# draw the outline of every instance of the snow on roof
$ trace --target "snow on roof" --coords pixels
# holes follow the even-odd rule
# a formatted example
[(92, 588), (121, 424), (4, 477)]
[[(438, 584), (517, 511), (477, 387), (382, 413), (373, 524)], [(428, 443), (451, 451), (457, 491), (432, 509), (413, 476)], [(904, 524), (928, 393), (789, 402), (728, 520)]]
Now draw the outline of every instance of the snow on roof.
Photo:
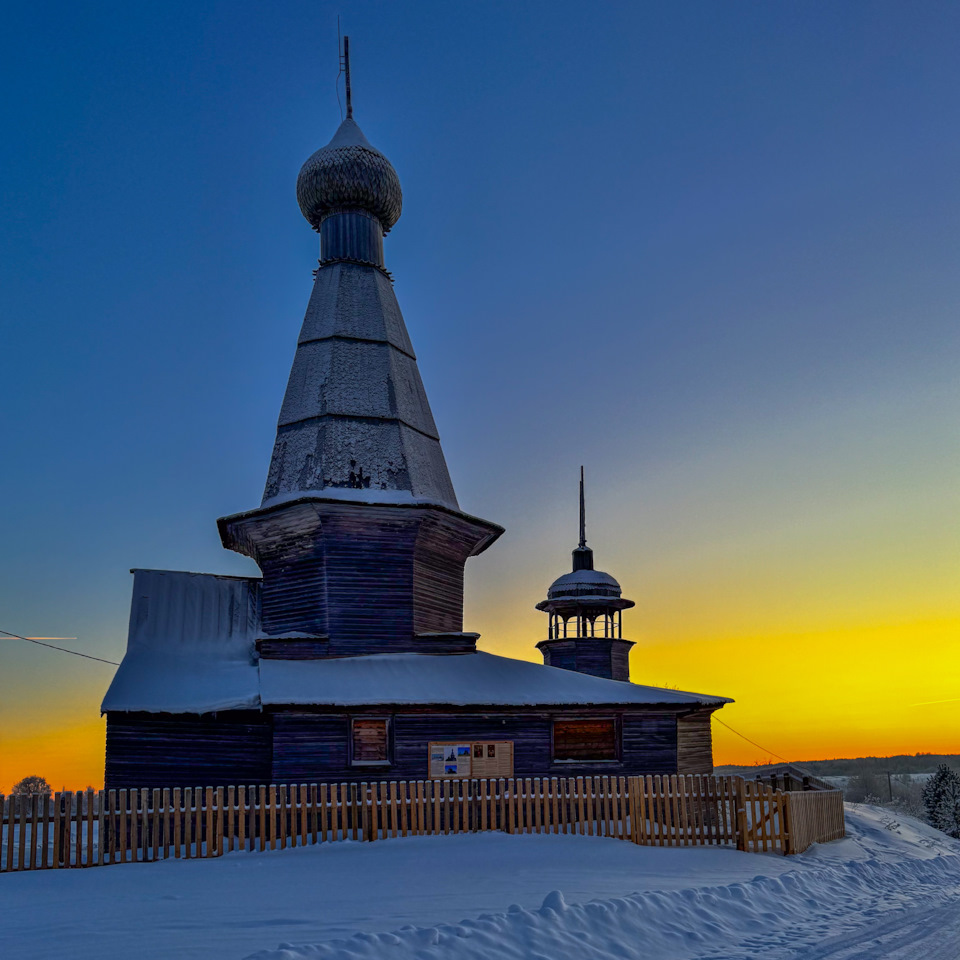
[(263, 705), (298, 704), (362, 705), (385, 704), (519, 705), (604, 704), (723, 704), (729, 699), (598, 678), (571, 671), (482, 652), (459, 655), (388, 654), (306, 661), (260, 660), (260, 691)]
[(102, 702), (101, 711), (127, 711), (204, 713), (230, 709), (257, 708), (259, 704), (258, 674), (254, 655), (260, 620), (259, 607), (260, 581), (255, 579), (169, 571), (135, 570), (127, 651)]
[(128, 648), (103, 701), (101, 711), (129, 712), (204, 713), (235, 709), (257, 709), (262, 705), (303, 704), (317, 705), (432, 704), (466, 705), (717, 704), (731, 702), (725, 698), (614, 681), (482, 652), (459, 655), (389, 654), (310, 660), (257, 659), (255, 643), (263, 634), (260, 624), (260, 580), (171, 571), (135, 570)]
[(365, 136), (356, 121), (349, 117), (343, 120), (332, 138), (324, 149), (328, 150), (352, 146), (361, 146), (371, 150), (374, 149)]
[(567, 573), (559, 577), (553, 582), (552, 587), (585, 584), (597, 584), (620, 587), (618, 581), (611, 575), (605, 572), (593, 569), (582, 569)]

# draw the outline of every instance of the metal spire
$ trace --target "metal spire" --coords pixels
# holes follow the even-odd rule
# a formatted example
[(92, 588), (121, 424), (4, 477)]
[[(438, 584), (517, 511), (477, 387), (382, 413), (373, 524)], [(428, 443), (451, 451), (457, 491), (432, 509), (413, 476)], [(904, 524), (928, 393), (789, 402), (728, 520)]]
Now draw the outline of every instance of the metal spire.
[(353, 114), (349, 50), (349, 36), (343, 36), (343, 64), (345, 76), (346, 119), (352, 119)]
[(584, 472), (584, 468), (581, 464), (580, 473), (579, 500), (580, 514), (580, 532), (579, 549), (586, 549), (585, 516)]

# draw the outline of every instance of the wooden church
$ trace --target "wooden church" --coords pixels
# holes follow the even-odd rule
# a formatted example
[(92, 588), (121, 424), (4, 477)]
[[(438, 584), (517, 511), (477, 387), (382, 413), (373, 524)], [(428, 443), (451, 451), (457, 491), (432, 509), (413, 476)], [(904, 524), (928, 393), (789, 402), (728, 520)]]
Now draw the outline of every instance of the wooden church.
[(401, 214), (401, 184), (389, 160), (369, 143), (353, 118), (348, 72), (346, 117), (330, 142), (305, 161), (296, 184), (301, 213), (320, 236), (321, 255), (279, 418), (276, 440), (261, 506), (217, 521), (224, 546), (254, 559), (263, 573), (259, 578), (138, 569), (135, 574), (127, 650), (101, 706), (107, 717), (106, 788), (434, 778), (712, 773), (711, 714), (729, 699), (629, 683), (629, 641), (622, 638), (621, 611), (632, 606), (613, 577), (596, 569), (585, 537), (581, 477), (581, 536), (570, 572), (555, 581), (538, 607), (549, 615), (542, 665), (477, 651), (478, 634), (463, 630), (463, 566), (501, 535), (503, 528), (460, 510), (384, 256), (383, 239)]

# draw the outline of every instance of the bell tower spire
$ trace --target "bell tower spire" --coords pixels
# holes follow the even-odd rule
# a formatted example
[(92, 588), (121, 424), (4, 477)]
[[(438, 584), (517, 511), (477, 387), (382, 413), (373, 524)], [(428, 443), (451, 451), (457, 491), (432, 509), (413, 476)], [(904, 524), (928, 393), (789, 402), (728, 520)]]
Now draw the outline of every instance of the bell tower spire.
[(578, 546), (573, 552), (573, 571), (586, 570), (594, 570), (593, 550), (586, 545), (585, 496), (584, 481), (584, 469), (581, 465), (580, 472), (579, 501), (580, 519), (580, 537)]
[(629, 681), (629, 650), (634, 642), (622, 638), (622, 610), (634, 607), (634, 602), (622, 597), (620, 584), (609, 574), (594, 569), (593, 551), (586, 543), (584, 469), (581, 465), (579, 488), (579, 544), (572, 552), (572, 572), (559, 577), (549, 588), (547, 599), (537, 604), (537, 609), (549, 613), (548, 638), (536, 644), (543, 654), (545, 664), (610, 679)]
[(586, 547), (585, 499), (584, 486), (584, 468), (581, 464), (580, 471), (579, 501), (580, 503), (580, 533), (579, 548), (582, 549)]

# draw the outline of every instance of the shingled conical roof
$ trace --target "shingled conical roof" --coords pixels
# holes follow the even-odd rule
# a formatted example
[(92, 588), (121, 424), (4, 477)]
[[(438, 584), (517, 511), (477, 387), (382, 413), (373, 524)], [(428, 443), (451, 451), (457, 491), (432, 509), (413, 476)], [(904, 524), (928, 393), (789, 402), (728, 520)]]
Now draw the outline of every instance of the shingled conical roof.
[(302, 329), (278, 423), (278, 431), (263, 500), (264, 505), (311, 493), (353, 499), (386, 501), (421, 500), (459, 509), (410, 340), (390, 280), (376, 267), (341, 261), (319, 268)]

